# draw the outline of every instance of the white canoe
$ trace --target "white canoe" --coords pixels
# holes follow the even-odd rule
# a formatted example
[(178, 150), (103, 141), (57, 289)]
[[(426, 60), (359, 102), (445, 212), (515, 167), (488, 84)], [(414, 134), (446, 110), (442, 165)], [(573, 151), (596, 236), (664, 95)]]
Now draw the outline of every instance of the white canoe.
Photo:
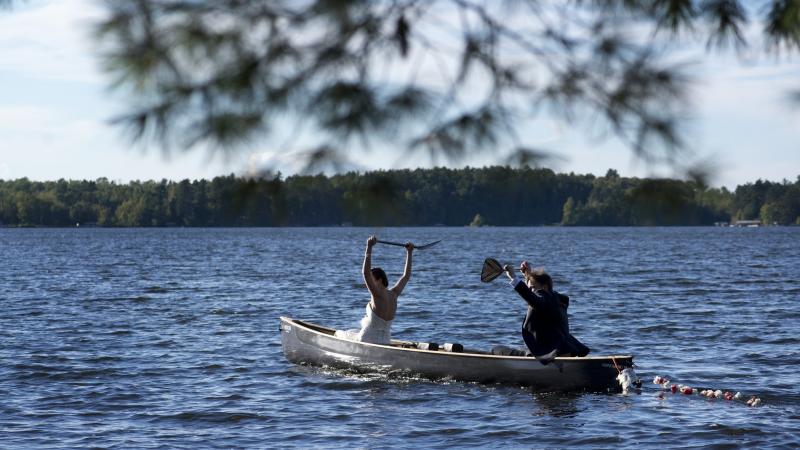
[(367, 372), (405, 373), (432, 379), (449, 379), (485, 383), (504, 383), (529, 386), (539, 390), (557, 391), (576, 390), (620, 390), (616, 378), (620, 370), (633, 366), (633, 357), (629, 355), (574, 357), (559, 357), (546, 366), (532, 357), (502, 356), (467, 350), (456, 352), (440, 350), (421, 350), (409, 341), (392, 340), (392, 345), (383, 345), (352, 341), (334, 336), (335, 330), (286, 317), (281, 317), (280, 329), (284, 354), (289, 361), (298, 364), (335, 367)]

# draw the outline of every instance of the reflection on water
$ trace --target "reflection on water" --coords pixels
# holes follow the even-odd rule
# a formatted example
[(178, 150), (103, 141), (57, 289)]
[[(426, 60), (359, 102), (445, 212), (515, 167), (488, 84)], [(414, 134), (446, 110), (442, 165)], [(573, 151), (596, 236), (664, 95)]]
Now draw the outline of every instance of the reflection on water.
[(534, 409), (534, 415), (539, 416), (570, 417), (574, 417), (581, 411), (578, 406), (579, 402), (584, 395), (580, 393), (532, 393)]

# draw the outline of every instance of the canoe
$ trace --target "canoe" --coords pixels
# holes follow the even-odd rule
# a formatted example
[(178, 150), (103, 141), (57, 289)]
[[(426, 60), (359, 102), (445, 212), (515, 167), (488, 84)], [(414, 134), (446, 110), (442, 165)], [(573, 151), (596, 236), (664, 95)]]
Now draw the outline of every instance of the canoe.
[(574, 357), (557, 357), (552, 363), (545, 365), (531, 357), (493, 355), (486, 352), (465, 349), (460, 352), (441, 349), (433, 350), (419, 349), (426, 347), (410, 341), (392, 340), (391, 346), (352, 341), (334, 336), (335, 330), (310, 323), (285, 317), (280, 317), (280, 329), (283, 351), (287, 360), (295, 364), (332, 367), (353, 370), (359, 372), (378, 372), (394, 374), (406, 374), (435, 380), (444, 379), (483, 383), (498, 383), (528, 386), (538, 390), (557, 391), (588, 390), (621, 390), (616, 378), (620, 371), (633, 365), (633, 357), (629, 355)]

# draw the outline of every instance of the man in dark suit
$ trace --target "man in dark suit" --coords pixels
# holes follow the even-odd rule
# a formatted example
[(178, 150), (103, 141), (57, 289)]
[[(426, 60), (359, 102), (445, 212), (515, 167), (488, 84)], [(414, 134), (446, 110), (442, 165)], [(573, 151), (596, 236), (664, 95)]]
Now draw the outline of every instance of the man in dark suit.
[(527, 283), (516, 276), (516, 272), (512, 267), (507, 265), (505, 269), (515, 290), (528, 305), (527, 312), (522, 327), (522, 336), (530, 352), (523, 352), (500, 346), (493, 349), (492, 353), (519, 356), (534, 356), (544, 364), (548, 363), (557, 356), (586, 356), (591, 350), (570, 334), (567, 312), (569, 301), (568, 297), (553, 290), (552, 278), (542, 270), (532, 271), (527, 261), (522, 261), (520, 268)]

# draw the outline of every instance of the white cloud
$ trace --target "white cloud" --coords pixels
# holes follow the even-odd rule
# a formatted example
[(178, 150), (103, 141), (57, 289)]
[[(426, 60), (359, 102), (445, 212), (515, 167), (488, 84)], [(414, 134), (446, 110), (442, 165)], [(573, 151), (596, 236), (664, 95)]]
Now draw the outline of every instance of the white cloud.
[(3, 158), (18, 159), (17, 167), (26, 159), (36, 159), (38, 164), (46, 164), (50, 161), (58, 160), (65, 154), (94, 146), (97, 136), (109, 136), (109, 130), (102, 122), (83, 117), (71, 117), (59, 109), (36, 106), (22, 105), (24, 106), (0, 107), (0, 134), (3, 138), (2, 148)]
[(31, 5), (20, 5), (17, 9), (0, 14), (0, 71), (13, 73), (31, 78), (98, 83), (102, 81), (94, 58), (92, 54), (93, 44), (90, 34), (92, 21), (98, 18), (103, 12), (95, 2), (84, 0), (36, 2)]
[(241, 166), (234, 163), (211, 163), (202, 151), (174, 155), (170, 158), (165, 158), (163, 153), (156, 149), (144, 151), (121, 144), (118, 131), (100, 119), (73, 114), (68, 110), (31, 105), (0, 107), (0, 178), (11, 179), (26, 177), (36, 180), (73, 179), (94, 179), (102, 177), (125, 182), (135, 179), (156, 179), (211, 178), (221, 173), (239, 169)]

